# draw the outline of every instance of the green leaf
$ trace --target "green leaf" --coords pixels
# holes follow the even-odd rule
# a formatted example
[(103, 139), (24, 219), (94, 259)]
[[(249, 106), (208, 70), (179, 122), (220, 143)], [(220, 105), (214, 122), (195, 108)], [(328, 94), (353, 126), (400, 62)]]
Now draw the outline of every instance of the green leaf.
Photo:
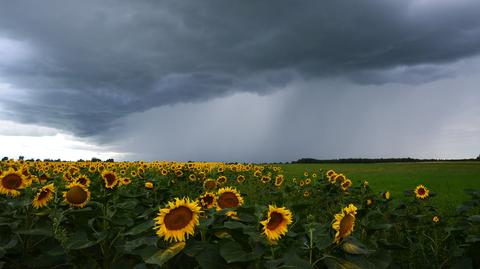
[(202, 269), (213, 269), (228, 268), (226, 263), (220, 254), (218, 249), (215, 245), (208, 244), (204, 250), (198, 255), (195, 256), (195, 258), (198, 263)]
[(148, 221), (146, 221), (134, 227), (124, 234), (127, 235), (137, 235), (146, 231), (150, 229), (153, 229), (154, 225), (154, 221), (150, 220)]
[(137, 238), (137, 239), (125, 242), (124, 249), (128, 252), (133, 250), (141, 246), (147, 245), (152, 246), (154, 246), (158, 240), (158, 237), (154, 236), (156, 237), (145, 237)]
[(356, 254), (356, 255), (360, 254), (364, 255), (369, 254), (373, 252), (372, 250), (368, 250), (365, 246), (358, 241), (353, 238), (347, 238), (342, 245), (342, 249), (346, 252), (350, 254)]
[(370, 230), (387, 230), (393, 227), (393, 225), (391, 224), (373, 224), (375, 225), (371, 225), (367, 227)]
[(480, 223), (480, 215), (473, 215), (469, 217), (468, 216), (467, 220), (472, 222), (476, 222)]
[(240, 262), (244, 262), (253, 260), (256, 258), (254, 254), (244, 251), (238, 243), (234, 241), (230, 241), (220, 246), (220, 255), (228, 262), (226, 263)]
[(160, 266), (164, 264), (169, 260), (175, 256), (181, 251), (185, 248), (186, 243), (184, 242), (178, 242), (163, 250), (161, 250), (157, 252), (145, 261), (146, 263), (150, 264), (154, 264)]
[(227, 221), (224, 223), (224, 227), (230, 229), (243, 229), (247, 226), (246, 225), (240, 222), (232, 221)]
[(49, 236), (49, 237), (53, 236), (52, 232), (50, 229), (46, 228), (35, 228), (37, 229), (21, 230), (16, 231), (16, 233), (26, 235), (34, 235)]
[(96, 244), (98, 242), (88, 240), (87, 236), (85, 232), (85, 231), (80, 230), (75, 233), (67, 242), (65, 247), (70, 250), (74, 250), (83, 249), (90, 247)]

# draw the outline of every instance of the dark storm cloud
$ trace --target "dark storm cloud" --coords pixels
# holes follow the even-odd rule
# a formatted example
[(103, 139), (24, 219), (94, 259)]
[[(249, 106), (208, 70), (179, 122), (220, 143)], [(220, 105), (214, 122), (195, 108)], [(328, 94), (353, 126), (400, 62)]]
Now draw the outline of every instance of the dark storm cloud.
[(480, 1), (327, 1), (46, 1), (3, 1), (0, 11), (0, 37), (23, 45), (28, 56), (0, 61), (0, 81), (26, 93), (23, 98), (0, 95), (0, 105), (9, 119), (45, 124), (71, 131), (78, 135), (85, 136), (97, 134), (111, 127), (117, 118), (154, 107), (182, 102), (196, 102), (243, 91), (265, 94), (282, 87), (299, 77), (306, 79), (339, 76), (343, 76), (362, 84), (379, 84), (387, 82), (420, 83), (451, 75), (440, 68), (442, 64), (477, 54), (480, 49)]

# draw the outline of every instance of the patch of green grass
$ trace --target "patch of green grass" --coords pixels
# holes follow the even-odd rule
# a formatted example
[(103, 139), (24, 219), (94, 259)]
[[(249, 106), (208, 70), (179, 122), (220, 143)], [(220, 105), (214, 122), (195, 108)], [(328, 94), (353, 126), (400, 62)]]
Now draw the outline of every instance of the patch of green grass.
[(404, 191), (413, 191), (416, 186), (423, 183), (427, 188), (436, 193), (436, 197), (431, 197), (431, 203), (439, 207), (439, 209), (447, 214), (454, 211), (459, 204), (470, 197), (464, 193), (463, 189), (480, 189), (480, 162), (435, 162), (433, 163), (386, 163), (364, 164), (295, 164), (281, 165), (288, 180), (294, 177), (299, 178), (303, 178), (304, 171), (312, 172), (321, 169), (327, 170), (332, 169), (338, 173), (342, 173), (352, 180), (354, 184), (359, 184), (365, 180), (369, 182), (370, 187), (376, 192), (380, 193), (387, 190), (391, 192), (393, 198), (404, 198)]

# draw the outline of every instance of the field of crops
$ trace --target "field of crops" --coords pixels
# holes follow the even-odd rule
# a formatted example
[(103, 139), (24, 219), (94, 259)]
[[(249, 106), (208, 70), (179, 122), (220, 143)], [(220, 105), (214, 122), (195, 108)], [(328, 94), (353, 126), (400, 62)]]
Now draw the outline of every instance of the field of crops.
[(463, 191), (466, 189), (480, 189), (480, 162), (473, 162), (429, 162), (407, 163), (357, 163), (343, 164), (339, 163), (323, 164), (295, 164), (281, 165), (285, 176), (293, 178), (301, 174), (305, 171), (323, 169), (325, 170), (332, 169), (340, 173), (344, 173), (351, 179), (355, 181), (368, 180), (372, 189), (377, 192), (388, 190), (394, 198), (404, 198), (403, 192), (414, 186), (424, 183), (440, 195), (431, 198), (430, 201), (433, 205), (437, 206), (442, 213), (447, 214), (455, 213), (456, 208), (463, 202), (470, 198), (468, 194)]
[[(348, 165), (281, 166), (246, 164), (154, 162), (27, 162), (11, 160), (0, 162), (0, 268), (250, 268), (475, 268), (480, 266), (480, 190), (469, 190), (457, 200), (462, 203), (457, 210), (445, 214), (431, 201), (452, 192), (457, 183), (450, 181), (451, 186), (444, 187), (433, 177), (414, 169), (407, 169), (410, 177), (395, 177), (388, 173), (389, 167), (371, 165), (369, 173)], [(473, 166), (453, 169), (459, 175), (472, 172)], [(379, 178), (382, 173), (390, 176), (387, 180)]]

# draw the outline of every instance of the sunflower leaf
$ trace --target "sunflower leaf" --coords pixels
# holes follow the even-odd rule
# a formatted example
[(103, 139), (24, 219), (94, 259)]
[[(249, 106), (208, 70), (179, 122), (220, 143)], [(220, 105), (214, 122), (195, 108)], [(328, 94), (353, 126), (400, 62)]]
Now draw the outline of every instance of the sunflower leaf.
[(253, 260), (256, 258), (254, 253), (249, 253), (243, 250), (239, 244), (233, 241), (229, 241), (221, 246), (220, 249), (220, 255), (228, 262), (226, 263), (240, 262), (244, 262)]
[(158, 251), (145, 261), (145, 262), (149, 264), (153, 264), (161, 266), (167, 262), (185, 248), (186, 243), (184, 242), (178, 242), (165, 249)]
[(154, 222), (150, 220), (151, 221), (146, 221), (134, 227), (124, 234), (127, 235), (137, 235), (150, 229), (153, 229), (154, 225)]

